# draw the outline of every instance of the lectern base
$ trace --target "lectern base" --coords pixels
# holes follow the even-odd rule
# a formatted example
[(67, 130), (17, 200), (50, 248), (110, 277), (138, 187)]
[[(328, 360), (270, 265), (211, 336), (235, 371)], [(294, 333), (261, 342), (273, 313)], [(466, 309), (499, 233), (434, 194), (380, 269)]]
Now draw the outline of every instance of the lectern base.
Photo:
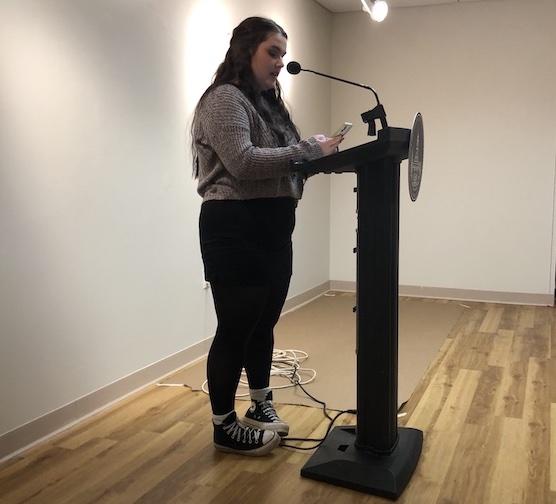
[(317, 450), (301, 470), (301, 476), (334, 484), (370, 494), (382, 496), (395, 500), (400, 496), (409, 481), (418, 462), (422, 447), (423, 435), (421, 431), (409, 428), (398, 428), (399, 441), (395, 449), (390, 455), (377, 455), (358, 449), (354, 445), (356, 437), (355, 427), (337, 427), (332, 430), (326, 440)]

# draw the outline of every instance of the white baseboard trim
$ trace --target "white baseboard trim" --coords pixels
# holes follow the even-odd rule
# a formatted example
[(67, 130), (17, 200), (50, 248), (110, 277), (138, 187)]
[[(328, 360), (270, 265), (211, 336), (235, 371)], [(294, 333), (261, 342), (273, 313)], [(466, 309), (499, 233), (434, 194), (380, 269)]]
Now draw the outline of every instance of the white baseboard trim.
[(318, 286), (308, 290), (296, 296), (294, 296), (286, 300), (281, 315), (283, 315), (299, 308), (319, 297), (330, 290), (330, 282), (326, 281)]
[(330, 283), (330, 290), (334, 291), (353, 292), (355, 293), (356, 289), (356, 282), (354, 281), (347, 281), (331, 280)]
[[(487, 291), (464, 289), (458, 289), (399, 285), (399, 295), (403, 296), (412, 297), (459, 300), (460, 301), (468, 301), (510, 304), (545, 306), (554, 306), (554, 296), (550, 294), (520, 293), (493, 291)], [(354, 281), (342, 281), (330, 280), (330, 290), (355, 292), (356, 285)]]
[[(206, 356), (210, 348), (213, 337), (209, 337), (193, 345), (80, 398), (8, 432), (0, 435), (0, 463), (12, 458), (31, 448), (68, 429), (80, 422), (108, 408), (119, 401), (155, 383)], [(329, 281), (286, 300), (282, 314), (294, 310), (320, 296), (329, 290)]]

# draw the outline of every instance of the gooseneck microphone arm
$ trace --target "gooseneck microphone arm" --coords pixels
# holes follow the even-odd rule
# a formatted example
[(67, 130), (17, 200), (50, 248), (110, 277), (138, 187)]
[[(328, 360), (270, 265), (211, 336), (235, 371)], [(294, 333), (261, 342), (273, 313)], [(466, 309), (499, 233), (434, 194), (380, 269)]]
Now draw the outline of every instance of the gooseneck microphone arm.
[(340, 78), (321, 73), (316, 71), (305, 69), (300, 69), (300, 71), (310, 72), (311, 73), (329, 78), (338, 81), (353, 85), (362, 88), (372, 91), (376, 99), (378, 105), (380, 105), (380, 101), (378, 96), (375, 90), (370, 86), (354, 82)]
[(372, 91), (377, 102), (377, 106), (373, 109), (361, 114), (362, 119), (364, 123), (368, 124), (368, 135), (372, 136), (376, 135), (376, 131), (375, 120), (380, 120), (382, 128), (386, 128), (388, 127), (384, 108), (380, 102), (379, 98), (376, 92), (372, 87), (329, 75), (315, 71), (301, 68), (301, 65), (295, 61), (290, 61), (286, 68), (289, 73), (294, 75), (298, 74), (302, 71), (308, 72), (334, 80)]

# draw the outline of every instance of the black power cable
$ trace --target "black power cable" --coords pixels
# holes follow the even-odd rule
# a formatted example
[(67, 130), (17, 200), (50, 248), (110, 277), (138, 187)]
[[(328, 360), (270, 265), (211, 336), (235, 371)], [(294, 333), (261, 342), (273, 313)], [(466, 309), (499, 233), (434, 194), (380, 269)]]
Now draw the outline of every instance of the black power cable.
[[(347, 413), (352, 414), (358, 414), (356, 409), (341, 410), (333, 417), (330, 416), (327, 410), (326, 403), (316, 398), (312, 395), (300, 384), (298, 380), (293, 380), (294, 384), (300, 387), (304, 393), (314, 401), (322, 405), (323, 407), (323, 412), (326, 418), (330, 420), (328, 427), (323, 438), (307, 438), (283, 437), (280, 446), (300, 450), (313, 450), (319, 447), (325, 440), (337, 419), (342, 415)], [(283, 442), (286, 441), (317, 442), (317, 444), (311, 447), (301, 447), (287, 444)], [(398, 413), (407, 405), (407, 400), (398, 407)]]
[[(323, 412), (326, 418), (330, 420), (328, 427), (323, 438), (305, 438), (283, 437), (280, 446), (300, 450), (313, 450), (319, 447), (324, 441), (328, 435), (333, 425), (340, 416), (347, 413), (353, 414), (357, 413), (355, 409), (344, 410), (340, 411), (333, 417), (330, 416), (327, 410), (326, 403), (314, 397), (297, 381), (294, 383), (301, 388), (306, 395), (316, 402), (323, 406)], [(316, 442), (317, 444), (311, 447), (302, 447), (286, 444), (284, 441)]]

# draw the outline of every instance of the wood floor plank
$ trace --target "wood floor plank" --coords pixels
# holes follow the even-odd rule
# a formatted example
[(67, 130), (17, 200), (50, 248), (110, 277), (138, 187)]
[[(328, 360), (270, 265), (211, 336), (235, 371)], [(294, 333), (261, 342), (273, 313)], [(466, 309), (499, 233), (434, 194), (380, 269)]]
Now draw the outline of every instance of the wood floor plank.
[(547, 361), (549, 380), (549, 385), (550, 403), (556, 403), (556, 358), (552, 358)]
[(416, 403), (404, 424), (408, 426), (423, 430), (427, 430), (431, 429), (439, 415), (446, 400), (451, 391), (459, 369), (452, 364), (444, 364), (445, 361), (451, 362), (453, 355), (458, 350), (458, 345), (454, 343), (449, 345), (443, 358), (443, 362), (435, 368), (436, 372), (423, 382), (422, 392), (420, 396), (411, 396), (409, 403)]
[(436, 503), (442, 491), (443, 483), (445, 479), (452, 460), (456, 451), (456, 447), (459, 442), (460, 432), (456, 431), (448, 431), (430, 430), (425, 432), (423, 450), (420, 460), (415, 473), (400, 501), (402, 504), (414, 504), (417, 495), (421, 503)]
[(451, 390), (433, 427), (435, 430), (452, 431), (461, 431), (479, 383), (481, 375), (480, 371), (461, 369), (458, 374)]
[(453, 502), (460, 504), (475, 504), (485, 502), (492, 479), (492, 474), (494, 467), (495, 459), (501, 440), (500, 417), (488, 425), (480, 425), (464, 424), (448, 471), (444, 480), (440, 497), (440, 501)]
[(548, 307), (537, 306), (533, 306), (534, 314), (534, 327), (539, 327), (547, 325), (551, 325), (553, 318), (553, 310)]
[(494, 333), (498, 331), (504, 310), (504, 306), (494, 306), (488, 310), (487, 314), (484, 319), (479, 329), (479, 332)]
[(496, 405), (495, 400), (499, 394), (503, 375), (503, 369), (496, 366), (489, 366), (481, 374), (478, 386), (468, 411), (466, 419), (466, 423), (473, 424), (481, 424), (485, 425), (491, 423), (495, 417), (494, 413)]
[(488, 494), (485, 500), (485, 504), (522, 504), (525, 500), (525, 484), (528, 474), (527, 457), (518, 455), (526, 453), (525, 438), (525, 428), (524, 421), (520, 419), (501, 417), (501, 441), (500, 446), (495, 456), (496, 458), (491, 476), (491, 481)]
[(543, 359), (548, 359), (550, 354), (550, 336), (548, 327), (522, 328), (521, 327), (516, 330), (514, 335), (513, 356), (513, 361), (526, 360), (530, 358)]
[(528, 328), (533, 328), (535, 321), (535, 306), (525, 306), (520, 309), (518, 325), (519, 327)]
[(490, 366), (504, 367), (510, 359), (512, 346), (513, 342), (514, 332), (513, 330), (500, 329), (494, 338), (491, 350), (488, 356), (487, 365)]
[(551, 402), (550, 409), (550, 477), (549, 488), (551, 492), (556, 492), (556, 404)]
[[(419, 403), (419, 398), (423, 397), (427, 390), (431, 384), (427, 377), (428, 376), (435, 376), (438, 374), (443, 361), (447, 353), (450, 349), (454, 341), (452, 338), (447, 338), (444, 342), (435, 358), (427, 369), (426, 373), (417, 385), (414, 392), (400, 410), (406, 415), (398, 419), (398, 426), (406, 426), (409, 420), (413, 415)], [(416, 423), (420, 423), (423, 419), (417, 421), (417, 416), (413, 418)], [(440, 408), (437, 408), (436, 415), (440, 412)], [(432, 422), (431, 418), (428, 422)]]
[(550, 347), (549, 358), (556, 358), (556, 313), (555, 315), (553, 310), (551, 313), (550, 322)]
[(453, 386), (453, 380), (450, 376), (450, 369), (443, 366), (441, 366), (423, 393), (422, 397), (427, 399), (424, 401), (419, 401), (410, 416), (405, 423), (406, 426), (422, 430), (429, 430), (434, 425)]
[(460, 368), (474, 370), (484, 370), (488, 365), (489, 356), (492, 351), (494, 336), (489, 333), (484, 333), (478, 332), (466, 336), (464, 344), (460, 350), (457, 366)]
[(501, 320), (499, 326), (499, 331), (512, 330), (519, 326), (519, 318), (521, 311), (521, 307), (517, 305), (505, 305)]
[(502, 380), (495, 399), (494, 412), (495, 416), (502, 416), (516, 418), (522, 418), (523, 414), (524, 403), (528, 365), (528, 360), (524, 361), (510, 361), (507, 366), (503, 369)]
[[(483, 308), (478, 308), (466, 313), (466, 317), (463, 320), (464, 324), (458, 326), (458, 330), (455, 335), (454, 348), (450, 355), (445, 361), (445, 365), (449, 367), (473, 369), (483, 369), (488, 363), (488, 359), (484, 358), (480, 355), (476, 355), (479, 347), (482, 347), (489, 342), (490, 336), (488, 333), (480, 333), (479, 328), (483, 324), (488, 311)], [(492, 344), (486, 346), (485, 350), (491, 351)]]
[(546, 362), (531, 358), (529, 362), (529, 369), (525, 396), (524, 417), (526, 428), (526, 452), (528, 456), (528, 476), (525, 486), (526, 503), (538, 503), (543, 502), (549, 490), (550, 418), (550, 403), (548, 399), (548, 374)]

